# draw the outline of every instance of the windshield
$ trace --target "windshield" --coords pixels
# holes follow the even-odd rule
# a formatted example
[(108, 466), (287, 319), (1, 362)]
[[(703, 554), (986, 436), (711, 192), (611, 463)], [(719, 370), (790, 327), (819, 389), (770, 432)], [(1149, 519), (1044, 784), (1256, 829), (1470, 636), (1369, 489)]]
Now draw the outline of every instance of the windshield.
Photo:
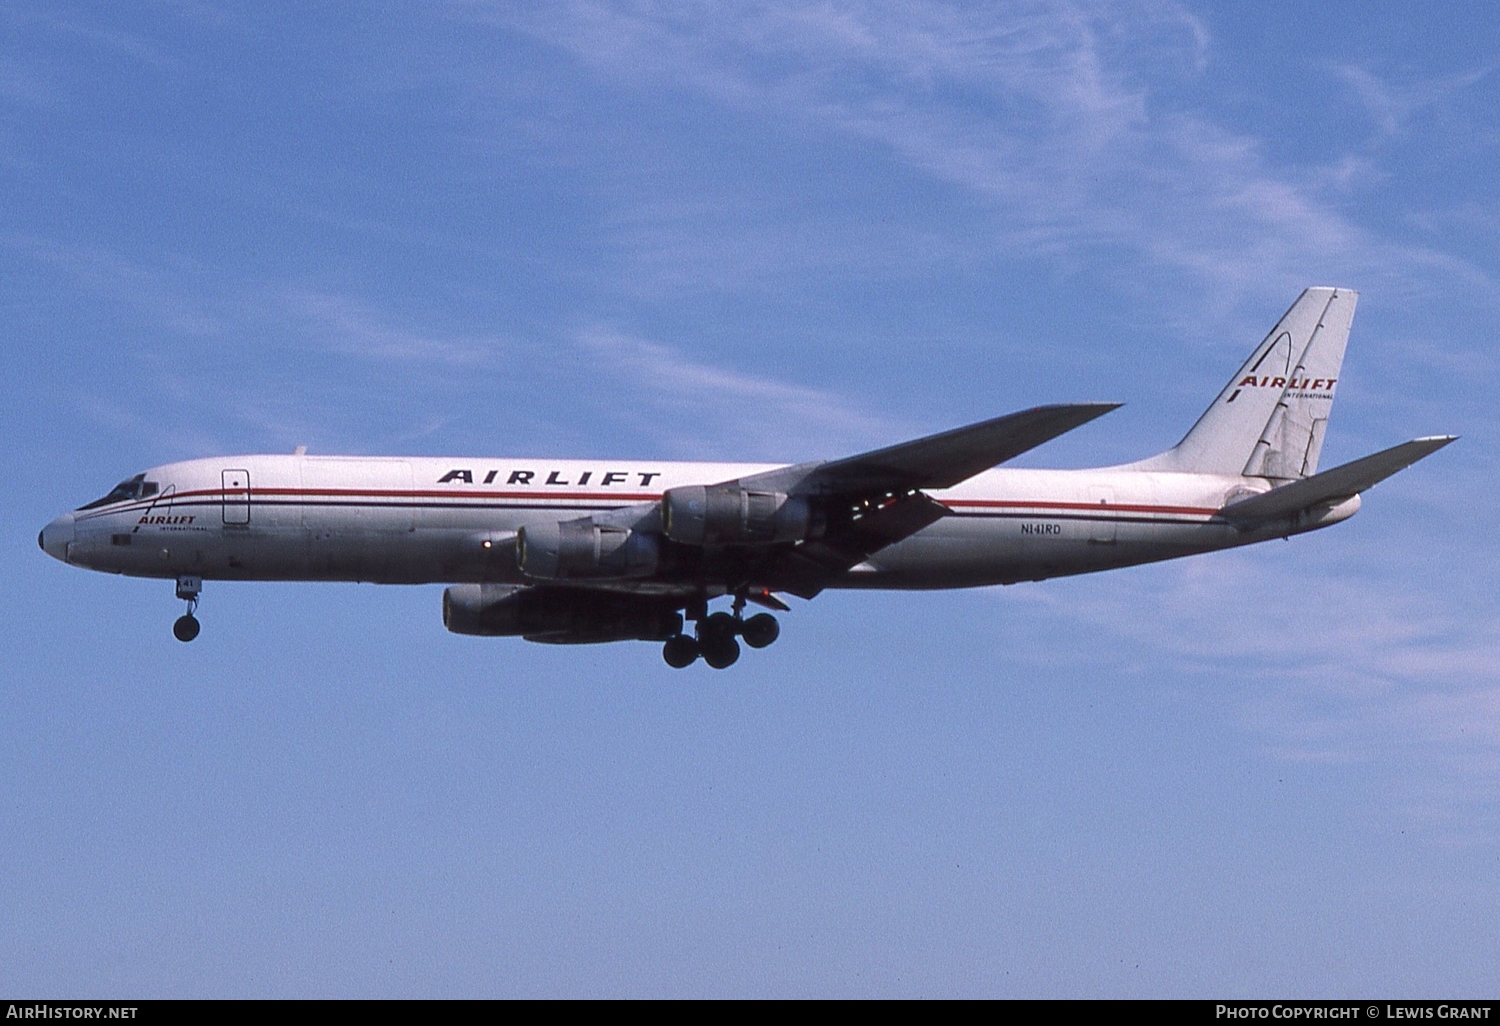
[(142, 473), (117, 485), (105, 496), (79, 508), (81, 510), (87, 510), (129, 500), (135, 500), (155, 495), (158, 490), (158, 483), (144, 480), (146, 474)]

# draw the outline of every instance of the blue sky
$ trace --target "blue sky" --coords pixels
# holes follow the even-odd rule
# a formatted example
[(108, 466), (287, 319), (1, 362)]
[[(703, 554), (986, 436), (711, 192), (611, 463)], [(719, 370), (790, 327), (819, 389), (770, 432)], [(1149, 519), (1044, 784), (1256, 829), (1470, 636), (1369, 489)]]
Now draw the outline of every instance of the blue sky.
[[(1487, 7), (1029, 3), (503, 4), (289, 8), (188, 2), (133, 6), (20, 2), (0, 13), (0, 454), (7, 474), (0, 787), (0, 989), (35, 995), (1469, 995), (1500, 985), (1500, 672), (1494, 498), (1500, 13)], [(1116, 400), (1126, 407), (1018, 462), (1074, 467), (1141, 457), (1173, 443), (1305, 284), (1349, 285), (1363, 292), (1324, 459), (1327, 466), (1420, 434), (1458, 432), (1463, 441), (1373, 491), (1355, 520), (1309, 538), (1088, 578), (944, 595), (826, 595), (785, 617), (782, 641), (722, 674), (668, 671), (651, 644), (558, 650), (444, 633), (437, 588), (210, 584), (193, 646), (173, 641), (171, 585), (75, 572), (36, 551), (36, 529), (136, 470), (173, 459), (258, 451), (781, 459), (832, 457), (1045, 401)]]

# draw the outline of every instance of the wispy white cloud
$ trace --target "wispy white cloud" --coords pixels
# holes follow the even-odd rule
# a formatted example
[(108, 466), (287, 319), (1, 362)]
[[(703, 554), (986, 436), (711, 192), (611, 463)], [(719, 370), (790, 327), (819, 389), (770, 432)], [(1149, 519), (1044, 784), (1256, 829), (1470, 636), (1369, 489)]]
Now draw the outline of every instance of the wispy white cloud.
[[(1323, 545), (1310, 565), (1258, 547), (1090, 580), (1004, 590), (1001, 598), (1046, 610), (1048, 617), (1072, 621), (1121, 652), (1137, 654), (1169, 679), (1214, 681), (1237, 696), (1246, 727), (1261, 737), (1268, 757), (1298, 762), (1398, 764), (1406, 766), (1410, 792), (1399, 797), (1446, 834), (1480, 831), (1491, 841), (1500, 836), (1500, 819), (1489, 797), (1500, 784), (1500, 632), (1492, 617), (1474, 617), (1474, 603), (1485, 599), (1404, 586), (1411, 573), (1340, 573), (1329, 564), (1326, 538), (1296, 540), (1298, 546)], [(1445, 766), (1442, 773), (1429, 772), (1435, 762)]]
[(664, 441), (679, 450), (687, 439), (692, 448), (701, 448), (704, 439), (735, 439), (735, 444), (762, 453), (788, 453), (781, 458), (824, 458), (843, 455), (876, 442), (892, 441), (891, 433), (902, 429), (888, 418), (869, 415), (832, 392), (709, 364), (659, 343), (624, 334), (598, 324), (582, 331), (575, 337), (587, 365), (618, 381), (630, 394), (643, 420), (669, 417), (674, 427)]
[(285, 328), (295, 337), (355, 359), (397, 365), (430, 374), (466, 371), (529, 382), (535, 390), (561, 389), (577, 398), (595, 421), (612, 423), (667, 455), (689, 458), (742, 458), (747, 452), (770, 460), (837, 456), (888, 440), (902, 429), (889, 418), (868, 414), (834, 392), (709, 362), (658, 341), (629, 334), (604, 323), (569, 332), (516, 338), (447, 336), (439, 332), (402, 325), (366, 303), (342, 295), (297, 293), (287, 296)]
[(704, 361), (658, 341), (643, 339), (602, 323), (558, 335), (515, 337), (448, 336), (439, 331), (402, 324), (392, 315), (349, 296), (296, 290), (281, 293), (278, 313), (287, 334), (307, 344), (353, 358), (440, 373), (467, 371), (519, 377), (545, 389), (563, 383), (575, 394), (595, 397), (588, 404), (598, 418), (629, 426), (632, 432), (665, 448), (670, 455), (726, 458), (734, 454), (710, 449), (715, 440), (732, 440), (737, 452), (792, 453), (802, 456), (834, 456), (875, 440), (885, 440), (893, 428), (890, 419), (865, 414), (834, 393)]
[[(297, 378), (329, 389), (344, 375), (322, 362), (329, 358), (377, 374), (373, 390), (437, 396), (484, 381), (506, 381), (509, 388), (558, 391), (590, 411), (590, 418), (630, 432), (661, 454), (703, 458), (739, 458), (749, 451), (762, 459), (832, 457), (889, 440), (904, 427), (887, 416), (873, 416), (834, 392), (722, 365), (599, 322), (580, 329), (508, 335), (470, 333), (420, 322), (353, 295), (255, 280), (206, 284), (192, 268), (152, 266), (106, 249), (14, 236), (2, 241), (68, 277), (77, 288), (120, 304), (163, 333), (155, 344), (133, 354), (160, 367), (157, 388), (188, 404), (213, 396), (220, 412), (233, 411), (235, 420), (278, 444), (302, 441), (319, 432), (318, 409), (296, 408), (281, 379), (255, 382), (213, 369), (251, 349)], [(431, 439), (456, 419), (419, 400), (384, 431), (391, 440)], [(178, 428), (146, 425), (103, 398), (84, 402), (85, 413), (111, 428), (148, 430), (155, 441)], [(298, 366), (319, 368), (298, 376)]]
[(1476, 85), (1495, 70), (1493, 66), (1470, 70), (1461, 73), (1420, 79), (1400, 83), (1378, 76), (1367, 68), (1351, 64), (1340, 64), (1333, 67), (1335, 75), (1346, 84), (1360, 101), (1383, 137), (1395, 137), (1406, 131), (1412, 118), (1418, 113), (1436, 106), (1455, 94)]
[(267, 308), (263, 311), (283, 323), (291, 336), (306, 344), (363, 359), (454, 368), (498, 365), (511, 347), (503, 339), (478, 337), (443, 337), (434, 332), (395, 325), (392, 318), (369, 303), (347, 295), (297, 289), (269, 290)]
[[(1487, 276), (1454, 255), (1385, 238), (1352, 221), (1329, 194), (1375, 172), (1357, 155), (1329, 153), (1326, 164), (1294, 169), (1273, 167), (1258, 140), (1171, 103), (1173, 87), (1196, 76), (1211, 58), (1212, 39), (1204, 23), (1180, 5), (1163, 2), (1109, 4), (1048, 0), (1001, 6), (910, 2), (733, 4), (574, 2), (533, 7), (481, 5), (465, 9), (553, 44), (613, 81), (642, 88), (683, 90), (799, 125), (839, 132), (881, 145), (913, 169), (968, 191), (983, 209), (994, 248), (1048, 255), (1066, 264), (1091, 247), (1125, 247), (1165, 272), (1186, 273), (1233, 296), (1282, 294), (1321, 273), (1394, 283), (1413, 268), (1482, 283)], [(1427, 96), (1398, 94), (1363, 71), (1345, 68), (1340, 73), (1379, 106), (1386, 121), (1408, 116)], [(1452, 89), (1473, 75), (1433, 86)]]
[(221, 335), (227, 326), (221, 317), (222, 305), (201, 287), (202, 268), (156, 266), (127, 257), (105, 246), (62, 241), (33, 235), (11, 233), (0, 236), (0, 246), (31, 261), (55, 269), (83, 291), (119, 304), (182, 336), (200, 338)]

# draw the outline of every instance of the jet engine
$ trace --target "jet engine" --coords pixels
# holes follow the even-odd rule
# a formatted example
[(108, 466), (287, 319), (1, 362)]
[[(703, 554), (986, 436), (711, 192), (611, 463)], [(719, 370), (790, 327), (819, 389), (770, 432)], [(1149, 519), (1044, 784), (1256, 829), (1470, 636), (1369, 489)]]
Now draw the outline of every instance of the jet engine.
[(643, 596), (567, 589), (493, 584), (472, 584), (447, 587), (443, 599), (443, 625), (453, 633), (488, 636), (523, 636), (529, 641), (556, 644), (578, 644), (633, 640), (663, 641), (681, 633), (683, 618), (672, 603)]
[(734, 483), (710, 486), (684, 486), (666, 490), (662, 499), (663, 531), (672, 541), (688, 545), (737, 544), (759, 544), (798, 541), (816, 536), (817, 519), (806, 498), (775, 492), (750, 491)]
[(574, 520), (521, 527), (516, 536), (517, 563), (522, 571), (529, 577), (547, 579), (582, 578), (629, 578), (649, 576), (656, 571), (660, 558), (658, 538), (653, 534), (596, 523), (591, 516)]

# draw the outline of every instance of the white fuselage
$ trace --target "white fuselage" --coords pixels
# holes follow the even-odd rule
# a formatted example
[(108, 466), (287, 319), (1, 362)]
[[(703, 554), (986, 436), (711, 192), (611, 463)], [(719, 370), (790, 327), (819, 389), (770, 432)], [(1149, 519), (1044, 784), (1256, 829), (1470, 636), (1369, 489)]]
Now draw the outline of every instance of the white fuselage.
[[(559, 521), (660, 498), (664, 488), (724, 481), (773, 469), (775, 465), (530, 459), (402, 458), (260, 455), (195, 460), (156, 467), (145, 475), (155, 494), (77, 511), (49, 524), (41, 540), (46, 551), (69, 563), (101, 571), (160, 578), (363, 581), (390, 583), (527, 582), (515, 563), (514, 534), (521, 526)], [(1348, 518), (1360, 505), (1357, 496), (1313, 518), (1285, 520), (1244, 531), (1215, 516), (1227, 501), (1271, 487), (1264, 478), (1150, 471), (1126, 467), (1083, 470), (993, 469), (933, 495), (952, 513), (854, 567), (831, 586), (916, 589), (980, 586), (1095, 571), (1235, 546), (1307, 531)], [(650, 590), (650, 582), (621, 582), (623, 588)]]

